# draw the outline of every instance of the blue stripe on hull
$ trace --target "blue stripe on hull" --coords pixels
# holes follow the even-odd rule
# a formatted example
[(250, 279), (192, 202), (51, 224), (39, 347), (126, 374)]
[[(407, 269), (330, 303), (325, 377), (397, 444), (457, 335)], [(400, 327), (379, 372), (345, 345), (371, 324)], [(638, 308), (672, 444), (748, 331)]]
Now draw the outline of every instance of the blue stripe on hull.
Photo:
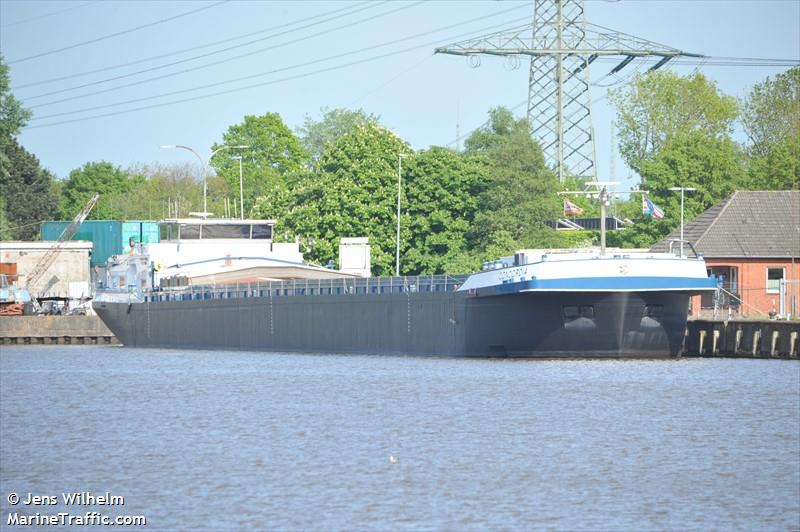
[(488, 287), (487, 291), (496, 294), (507, 294), (530, 290), (551, 291), (632, 291), (663, 290), (681, 290), (690, 291), (716, 289), (716, 279), (692, 279), (684, 277), (641, 277), (606, 277), (543, 279), (537, 279), (506, 283), (492, 287)]

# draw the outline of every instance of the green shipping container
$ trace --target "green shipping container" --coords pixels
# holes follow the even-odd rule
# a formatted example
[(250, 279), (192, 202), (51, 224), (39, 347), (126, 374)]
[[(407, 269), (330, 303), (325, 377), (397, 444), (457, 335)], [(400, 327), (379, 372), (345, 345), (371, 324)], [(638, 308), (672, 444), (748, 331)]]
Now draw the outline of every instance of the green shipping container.
[[(132, 236), (137, 243), (159, 243), (158, 223), (151, 221), (136, 221), (88, 220), (82, 223), (72, 240), (80, 240), (93, 242), (91, 265), (105, 266), (109, 256), (129, 251), (129, 241)], [(62, 221), (50, 221), (42, 224), (40, 230), (40, 236), (42, 240), (56, 241), (70, 222)]]
[(122, 223), (122, 243), (125, 250), (129, 249), (131, 238), (137, 243), (159, 243), (159, 234), (158, 223), (149, 221), (126, 221)]

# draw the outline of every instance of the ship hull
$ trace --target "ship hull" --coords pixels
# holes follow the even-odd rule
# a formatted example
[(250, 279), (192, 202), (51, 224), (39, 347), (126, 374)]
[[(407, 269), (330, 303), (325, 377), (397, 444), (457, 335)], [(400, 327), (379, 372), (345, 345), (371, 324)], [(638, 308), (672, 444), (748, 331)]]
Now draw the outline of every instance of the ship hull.
[(96, 301), (93, 308), (124, 345), (173, 348), (238, 349), (271, 352), (306, 352), (500, 357), (671, 357), (680, 356), (686, 324), (689, 292), (523, 292), (481, 297), (462, 291), (259, 297), (180, 301), (152, 301), (132, 304)]

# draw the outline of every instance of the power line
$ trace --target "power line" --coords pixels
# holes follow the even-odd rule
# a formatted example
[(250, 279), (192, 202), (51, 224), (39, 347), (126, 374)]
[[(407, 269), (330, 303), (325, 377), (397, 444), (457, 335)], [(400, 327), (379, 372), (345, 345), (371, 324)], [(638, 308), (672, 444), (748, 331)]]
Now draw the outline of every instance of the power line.
[[(431, 46), (436, 43), (427, 43), (422, 45), (407, 48), (318, 70), (294, 75), (269, 81), (203, 95), (124, 110), (51, 123), (28, 126), (24, 129), (35, 129), (86, 121), (134, 112), (184, 103), (243, 91), (320, 74), (369, 62)], [(368, 47), (338, 55), (301, 64), (207, 85), (148, 97), (74, 111), (33, 118), (31, 121), (40, 120), (84, 112), (160, 98), (226, 84), (284, 71), (357, 53), (410, 39), (410, 37), (384, 44)], [(607, 97), (605, 96), (593, 101), (595, 104)], [(522, 104), (518, 104), (511, 109), (516, 110)], [(451, 38), (458, 38), (468, 35), (463, 34)], [(458, 141), (453, 141), (445, 145), (450, 146)], [(487, 126), (487, 122), (478, 127)], [(697, 62), (698, 66), (703, 62)]]
[[(369, 3), (369, 5), (319, 21), (296, 28), (287, 30), (243, 43), (218, 50), (202, 54), (176, 61), (148, 68), (122, 75), (112, 77), (58, 90), (40, 94), (24, 98), (26, 100), (31, 100), (72, 91), (117, 80), (135, 76), (141, 74), (158, 70), (208, 57), (263, 41), (267, 40), (321, 24), (347, 16), (388, 3), (389, 0), (385, 0), (382, 2), (377, 3), (365, 2), (357, 5), (362, 6)], [(190, 48), (171, 54), (165, 54), (159, 57), (174, 55), (194, 50)], [(270, 29), (277, 29), (296, 24), (297, 23), (292, 23), (285, 25), (277, 26)], [(205, 48), (212, 45), (201, 45), (195, 49)], [(240, 57), (239, 55), (222, 61), (226, 61)], [(84, 96), (99, 94), (97, 93), (90, 93)], [(320, 17), (318, 16), (308, 18), (308, 20)], [(272, 46), (262, 50), (272, 49)], [(337, 10), (333, 12), (338, 12), (342, 10)], [(49, 104), (39, 104), (42, 105), (51, 105)], [(52, 103), (61, 103), (59, 101)], [(262, 33), (265, 31), (255, 32)]]
[[(513, 8), (487, 16), (478, 17), (428, 31), (382, 43), (306, 62), (249, 75), (171, 92), (114, 103), (47, 115), (33, 118), (32, 121), (41, 120), (74, 114), (136, 103), (189, 92), (216, 87), (228, 84), (247, 80), (328, 61), (391, 45), (429, 35), (467, 24), (508, 13), (519, 8)], [(490, 28), (504, 27), (512, 22), (503, 22)], [(467, 32), (467, 35), (474, 33), (474, 32)], [(479, 31), (486, 31), (485, 28)]]
[[(307, 39), (342, 29), (405, 9), (415, 7), (423, 2), (417, 2), (412, 4), (369, 17), (341, 26), (321, 31), (314, 34), (221, 60), (170, 73), (84, 94), (28, 107), (34, 109), (84, 98), (150, 82), (174, 76), (191, 72), (244, 57), (291, 44)], [(289, 67), (260, 73), (213, 84), (201, 86), (196, 88), (172, 92), (152, 97), (133, 100), (139, 101), (186, 92), (253, 78), (282, 71), (300, 66), (305, 66), (349, 55), (370, 49), (369, 47), (301, 64), (294, 67)], [(517, 6), (488, 16), (478, 17), (467, 21), (454, 24), (418, 34), (413, 37), (405, 38), (378, 45), (371, 48), (387, 46), (388, 45), (452, 28), (461, 25), (498, 16), (517, 10), (527, 6)], [(80, 111), (62, 113), (55, 115), (46, 115), (49, 117), (73, 114)], [(109, 107), (116, 104), (111, 104), (102, 107)]]
[[(425, 36), (449, 29), (481, 20), (486, 20), (486, 15), (446, 26), (391, 41), (354, 50), (302, 63), (218, 82), (146, 97), (123, 101), (110, 104), (32, 118), (32, 121), (41, 120), (85, 112), (131, 104), (195, 91), (247, 80), (332, 60), (395, 44)], [(425, 44), (395, 53), (402, 53), (406, 51), (427, 46), (429, 44)], [(506, 13), (512, 10), (506, 10), (489, 16), (491, 17)], [(506, 26), (511, 22), (503, 22), (491, 28), (502, 26)], [(453, 37), (457, 38), (475, 33), (473, 31)], [(485, 28), (478, 31), (487, 31)]]
[[(415, 3), (400, 7), (339, 26), (301, 37), (288, 41), (256, 50), (185, 69), (92, 92), (30, 106), (29, 109), (34, 109), (105, 93), (191, 72), (250, 56), (299, 42), (315, 37), (343, 29), (414, 7), (424, 2), (420, 0)], [(144, 73), (162, 69), (202, 58), (207, 57), (278, 36), (293, 32), (322, 23), (322, 21), (299, 28), (289, 30), (250, 42), (163, 65), (153, 67), (128, 74), (71, 88), (26, 98), (25, 101), (49, 95), (57, 94), (114, 80), (121, 79)], [(382, 5), (389, 2), (387, 0), (375, 5)], [(369, 9), (373, 6), (367, 6), (358, 10)], [(339, 18), (346, 15), (341, 15), (328, 20)]]
[[(455, 27), (486, 19), (486, 17), (477, 17), (472, 19), (440, 28), (379, 44), (368, 46), (347, 52), (336, 54), (306, 62), (248, 75), (189, 88), (140, 98), (80, 109), (47, 115), (33, 118), (32, 121), (53, 118), (103, 109), (147, 101), (204, 89), (208, 89), (220, 86), (261, 77), (321, 63), (376, 49), (425, 36)], [(468, 34), (476, 33), (473, 31)], [(423, 47), (428, 45), (419, 45)]]
[[(102, 118), (157, 108), (224, 95), (293, 80), (312, 76), (393, 56), (424, 48), (432, 47), (437, 42), (429, 42), (424, 44), (411, 47), (333, 66), (314, 71), (302, 73), (273, 80), (198, 96), (165, 102), (85, 117), (39, 125), (28, 126), (24, 129), (35, 129)], [(221, 82), (204, 87), (175, 92), (187, 92), (221, 84), (226, 82)], [(168, 96), (172, 94), (163, 94), (152, 98)], [(355, 51), (339, 55), (343, 56), (358, 52)], [(374, 46), (360, 50), (373, 49), (379, 46)], [(402, 40), (408, 40), (404, 38), (393, 42), (393, 44)], [(451, 38), (458, 38), (465, 35), (463, 34)], [(323, 60), (317, 60), (310, 63), (319, 62)], [(488, 17), (479, 17), (483, 20)], [(294, 67), (287, 67), (282, 70)]]
[(74, 44), (64, 47), (21, 58), (8, 62), (9, 65), (18, 63), (58, 53), (98, 42), (122, 35), (130, 33), (161, 24), (215, 7), (231, 0), (222, 0), (210, 5), (176, 15), (139, 26), (110, 34), (86, 41)]
[(66, 80), (107, 71), (114, 70), (152, 61), (222, 44), (279, 29), (344, 11), (372, 2), (369, 0), (365, 0), (364, 2), (296, 20), (278, 25), (220, 40), (175, 51), (144, 58), (124, 63), (81, 72), (59, 77), (42, 80), (14, 86), (11, 88), (15, 92), (20, 89)]
[(94, 0), (68, 7), (63, 9), (40, 15), (5, 24), (0, 25), (0, 28), (6, 28), (30, 22), (46, 18), (84, 7), (100, 2), (98, 0)]
[(393, 82), (409, 73), (417, 68), (430, 59), (433, 56), (426, 56), (421, 60), (416, 62), (411, 66), (399, 72), (388, 80), (349, 103), (346, 107), (351, 108), (369, 96), (379, 91)]

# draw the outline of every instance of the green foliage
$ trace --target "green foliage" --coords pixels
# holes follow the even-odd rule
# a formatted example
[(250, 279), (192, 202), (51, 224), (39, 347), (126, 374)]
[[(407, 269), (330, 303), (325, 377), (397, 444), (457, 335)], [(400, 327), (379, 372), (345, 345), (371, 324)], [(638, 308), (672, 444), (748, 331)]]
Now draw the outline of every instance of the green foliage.
[(487, 124), (475, 130), (471, 134), (465, 141), (465, 151), (469, 153), (487, 153), (499, 147), (514, 135), (521, 134), (521, 131), (527, 131), (527, 123), (523, 120), (515, 119), (512, 112), (508, 109), (504, 107), (492, 108), (488, 113), (489, 117)]
[[(301, 147), (300, 141), (285, 124), (278, 113), (268, 113), (260, 116), (249, 115), (245, 117), (243, 123), (230, 126), (223, 136), (222, 142), (213, 146), (214, 152), (225, 146), (246, 145), (247, 149), (221, 149), (211, 160), (211, 164), (218, 174), (226, 180), (231, 200), (239, 198), (239, 162), (231, 156), (242, 156), (242, 177), (244, 193), (245, 212), (250, 212), (257, 198), (263, 196), (269, 198), (282, 193), (294, 175), (304, 169), (308, 156), (307, 152)], [(214, 197), (217, 201), (223, 198)]]
[[(145, 165), (127, 169), (126, 173), (130, 176), (129, 189), (123, 192), (114, 193), (110, 199), (120, 218), (128, 220), (155, 219), (180, 216), (187, 216), (189, 212), (202, 210), (202, 184), (197, 182), (193, 175), (192, 165), (187, 163), (183, 165), (150, 167)], [(226, 188), (228, 184), (219, 178), (213, 177), (208, 180), (210, 191), (215, 190), (220, 181)]]
[(629, 165), (641, 174), (644, 188), (651, 190), (650, 197), (667, 213), (663, 221), (641, 216), (637, 199), (622, 207), (632, 213), (636, 226), (608, 237), (609, 244), (642, 247), (649, 247), (679, 225), (680, 196), (667, 188), (677, 186), (695, 187), (698, 191), (686, 194), (685, 221), (689, 221), (705, 210), (721, 201), (736, 189), (773, 190), (800, 188), (800, 68), (794, 68), (756, 86), (741, 104), (742, 122), (751, 142), (747, 153), (730, 138), (733, 122), (738, 114), (738, 106), (733, 98), (720, 93), (714, 84), (700, 74), (683, 77), (668, 71), (658, 71), (637, 77), (629, 87), (612, 92), (611, 96), (617, 107), (620, 130), (620, 150)]
[(572, 248), (584, 248), (599, 244), (599, 231), (583, 231), (580, 230), (576, 231), (561, 231), (557, 232), (558, 241), (554, 247), (571, 249)]
[(85, 164), (82, 168), (73, 170), (64, 184), (62, 190), (60, 213), (62, 219), (69, 220), (75, 217), (80, 211), (88, 200), (96, 193), (101, 194), (101, 198), (90, 213), (87, 219), (105, 220), (123, 219), (126, 206), (125, 194), (129, 192), (133, 187), (141, 187), (145, 181), (140, 175), (132, 177), (126, 172), (108, 162), (91, 162)]
[(754, 86), (747, 98), (742, 103), (742, 122), (751, 144), (751, 151), (754, 155), (764, 158), (768, 157), (776, 145), (800, 138), (800, 67), (794, 67), (772, 79), (768, 77), (765, 81)]
[[(531, 138), (526, 119), (515, 119), (509, 110), (502, 108), (491, 110), (489, 124), (473, 133), (465, 142), (466, 153), (482, 157), (489, 173), (489, 184), (480, 198), (480, 211), (471, 233), (471, 242), (476, 248), (488, 250), (498, 242), (504, 242), (507, 235), (521, 247), (549, 247), (557, 243), (558, 238), (555, 231), (544, 223), (556, 219), (561, 211), (561, 201), (556, 193), (560, 188), (557, 178), (546, 166), (540, 146)], [(512, 249), (503, 254), (511, 253)]]
[(287, 232), (304, 243), (310, 236), (314, 243), (306, 257), (311, 260), (323, 264), (337, 258), (339, 238), (364, 235), (370, 239), (373, 275), (392, 275), (394, 268), (398, 153), (413, 153), (409, 146), (392, 132), (371, 123), (357, 127), (339, 138), (322, 154), (314, 171), (300, 174), (292, 190), (292, 207), (277, 233)]
[(39, 229), (37, 222), (53, 217), (58, 201), (53, 187), (54, 177), (41, 167), (37, 158), (28, 152), (17, 142), (16, 137), (22, 127), (26, 125), (31, 115), (11, 93), (9, 70), (0, 53), (0, 239), (12, 239), (31, 240), (37, 238)]
[(721, 94), (714, 83), (699, 72), (684, 77), (668, 70), (658, 70), (639, 75), (627, 86), (610, 92), (610, 98), (617, 108), (617, 122), (619, 126), (619, 142), (620, 152), (627, 164), (638, 171), (644, 161), (655, 155), (671, 138), (695, 132), (701, 132), (710, 137), (727, 137), (732, 131), (733, 123), (738, 115), (738, 106), (735, 98)]
[(765, 153), (752, 156), (750, 160), (750, 165), (747, 180), (744, 184), (744, 188), (751, 190), (800, 190), (800, 135), (787, 137), (764, 147)]
[(23, 108), (20, 102), (11, 94), (9, 70), (3, 59), (2, 54), (0, 54), (0, 177), (4, 176), (9, 170), (9, 166), (10, 162), (7, 155), (7, 149), (13, 150), (16, 148), (8, 148), (8, 144), (15, 138), (21, 128), (24, 127), (31, 116), (31, 112)]
[(480, 158), (462, 155), (443, 147), (433, 147), (404, 162), (408, 169), (404, 174), (404, 207), (401, 219), (401, 241), (402, 273), (411, 275), (448, 272), (448, 265), (457, 264), (464, 260), (464, 255), (468, 250), (467, 234), (473, 226), (479, 207), (478, 198), (485, 189), (488, 181), (486, 167)]
[(56, 210), (57, 200), (52, 188), (53, 176), (41, 167), (37, 158), (28, 152), (12, 137), (3, 146), (3, 154), (7, 162), (6, 171), (0, 175), (0, 198), (4, 199), (3, 218), (4, 234), (8, 237), (21, 240), (32, 240), (37, 238), (39, 228), (36, 222), (52, 218)]
[(5, 240), (13, 240), (13, 234), (12, 227), (8, 220), (6, 212), (6, 205), (4, 197), (0, 194), (0, 241)]
[[(274, 220), (278, 222), (277, 228), (284, 231), (288, 236), (286, 221), (288, 214), (294, 206), (295, 197), (289, 188), (285, 187), (274, 190), (270, 196), (260, 196), (256, 199), (255, 204), (251, 211), (251, 215), (258, 219)], [(299, 173), (296, 179), (302, 182), (306, 179), (311, 179), (307, 172)], [(280, 241), (281, 234), (276, 234), (276, 239)]]
[(379, 116), (367, 113), (362, 109), (351, 110), (342, 108), (334, 109), (323, 108), (322, 113), (322, 118), (317, 122), (307, 115), (302, 126), (296, 130), (300, 136), (302, 146), (311, 156), (311, 161), (317, 161), (327, 146), (333, 143), (338, 138), (352, 130), (355, 126), (368, 124), (379, 125)]
[(637, 224), (609, 238), (609, 244), (625, 247), (649, 247), (680, 225), (680, 194), (669, 190), (670, 187), (682, 186), (696, 188), (695, 192), (686, 192), (685, 199), (684, 215), (687, 222), (730, 195), (745, 179), (745, 155), (737, 144), (728, 138), (716, 138), (699, 130), (673, 137), (650, 159), (642, 163), (642, 176), (649, 191), (648, 197), (665, 212), (665, 217), (659, 221), (641, 213), (641, 198), (637, 195), (631, 203), (631, 210), (635, 209), (634, 205), (639, 204), (637, 215), (629, 217)]
[(751, 157), (747, 181), (743, 184), (750, 190), (775, 190), (800, 189), (800, 67), (795, 67), (775, 77), (775, 79), (768, 78), (762, 83), (756, 85), (742, 104), (742, 123), (750, 141), (748, 148)]

